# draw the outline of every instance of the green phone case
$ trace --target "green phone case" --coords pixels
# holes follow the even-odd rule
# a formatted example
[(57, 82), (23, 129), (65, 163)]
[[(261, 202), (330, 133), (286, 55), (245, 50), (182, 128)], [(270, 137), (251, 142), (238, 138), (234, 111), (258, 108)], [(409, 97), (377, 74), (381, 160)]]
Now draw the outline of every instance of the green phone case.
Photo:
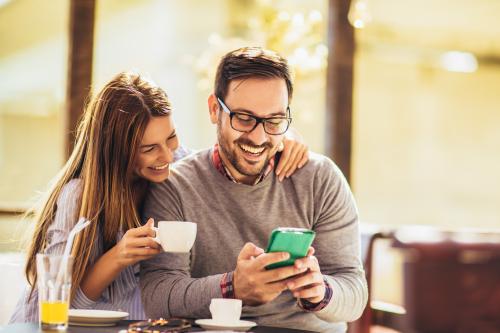
[(300, 228), (278, 228), (273, 230), (269, 240), (269, 243), (266, 252), (290, 252), (290, 259), (266, 266), (266, 269), (270, 269), (292, 265), (293, 265), (295, 260), (306, 256), (307, 252), (313, 241), (316, 233), (312, 230)]

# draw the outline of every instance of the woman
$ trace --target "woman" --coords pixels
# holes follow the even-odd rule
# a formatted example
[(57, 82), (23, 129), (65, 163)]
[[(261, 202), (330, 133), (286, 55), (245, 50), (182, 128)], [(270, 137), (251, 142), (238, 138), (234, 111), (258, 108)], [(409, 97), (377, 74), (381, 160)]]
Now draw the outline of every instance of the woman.
[[(188, 153), (179, 143), (171, 116), (171, 106), (167, 96), (163, 90), (134, 73), (120, 73), (103, 88), (92, 100), (86, 109), (78, 129), (76, 144), (70, 157), (56, 179), (55, 183), (36, 218), (37, 222), (33, 241), (29, 250), (25, 274), (30, 284), (11, 318), (11, 322), (33, 322), (38, 320), (38, 304), (36, 287), (36, 253), (62, 254), (69, 233), (80, 216), (88, 218), (92, 223), (78, 235), (72, 249), (74, 257), (71, 297), (71, 307), (127, 311), (130, 319), (144, 319), (138, 284), (139, 262), (160, 253), (160, 247), (153, 239), (152, 220), (141, 226), (140, 213), (149, 182), (162, 182), (168, 177), (170, 164)], [(307, 148), (293, 140), (285, 140), (285, 146), (278, 169), (281, 177), (288, 175), (307, 161)]]

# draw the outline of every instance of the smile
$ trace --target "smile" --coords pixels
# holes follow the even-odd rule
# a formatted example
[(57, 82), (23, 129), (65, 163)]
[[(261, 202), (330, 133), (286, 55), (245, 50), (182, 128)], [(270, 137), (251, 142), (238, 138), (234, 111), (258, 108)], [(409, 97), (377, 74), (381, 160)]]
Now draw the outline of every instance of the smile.
[(238, 144), (238, 145), (241, 149), (247, 153), (253, 154), (256, 155), (260, 155), (265, 149), (265, 147), (262, 147), (258, 148), (250, 146), (243, 144)]
[(169, 163), (166, 163), (166, 164), (158, 166), (154, 166), (150, 167), (151, 169), (158, 170), (162, 170), (166, 169), (169, 165)]

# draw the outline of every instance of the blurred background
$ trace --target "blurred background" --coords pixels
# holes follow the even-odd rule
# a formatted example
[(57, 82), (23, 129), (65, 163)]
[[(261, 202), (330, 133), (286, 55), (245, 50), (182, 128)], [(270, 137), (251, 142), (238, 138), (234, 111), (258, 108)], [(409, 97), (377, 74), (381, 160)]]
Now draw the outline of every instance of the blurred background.
[[(256, 45), (274, 49), (288, 58), (295, 74), (295, 94), (292, 102), (293, 124), (312, 150), (336, 158), (330, 149), (332, 137), (327, 92), (334, 87), (327, 80), (337, 36), (330, 31), (332, 16), (338, 6), (348, 9), (338, 27), (354, 31), (354, 48), (352, 54), (352, 81), (345, 84), (352, 97), (349, 155), (349, 180), (357, 201), (363, 225), (388, 230), (417, 225), (442, 230), (489, 234), (497, 233), (500, 226), (500, 24), (500, 0), (406, 0), (402, 1), (374, 0), (331, 1), (325, 0), (182, 0), (96, 0), (95, 5), (93, 48), (90, 89), (94, 92), (119, 71), (134, 70), (148, 75), (166, 91), (172, 102), (180, 139), (186, 146), (196, 149), (203, 148), (215, 141), (215, 130), (209, 122), (206, 99), (212, 88), (215, 68), (221, 55), (238, 47)], [(31, 206), (65, 161), (68, 138), (66, 93), (68, 88), (69, 46), (73, 37), (69, 32), (71, 0), (0, 0), (0, 264), (7, 269), (2, 281), (17, 283), (0, 302), (0, 324), (5, 323), (20, 290), (18, 281), (22, 270), (23, 237), (29, 239), (30, 221), (21, 221), (18, 214)], [(404, 306), (403, 255), (393, 249), (391, 240), (378, 244), (373, 270), (375, 276), (372, 297)]]

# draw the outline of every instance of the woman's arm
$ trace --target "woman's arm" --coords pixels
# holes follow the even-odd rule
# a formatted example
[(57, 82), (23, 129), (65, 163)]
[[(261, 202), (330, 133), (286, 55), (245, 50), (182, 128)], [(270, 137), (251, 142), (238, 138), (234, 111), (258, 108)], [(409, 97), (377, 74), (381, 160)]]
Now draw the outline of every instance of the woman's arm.
[(128, 230), (120, 241), (112, 248), (101, 256), (92, 267), (88, 269), (80, 285), (80, 288), (88, 299), (96, 301), (100, 298), (104, 290), (113, 282), (123, 269), (140, 261), (145, 259), (149, 259), (160, 252), (160, 246), (152, 238), (155, 234), (152, 229), (153, 221), (151, 218), (146, 225)]

